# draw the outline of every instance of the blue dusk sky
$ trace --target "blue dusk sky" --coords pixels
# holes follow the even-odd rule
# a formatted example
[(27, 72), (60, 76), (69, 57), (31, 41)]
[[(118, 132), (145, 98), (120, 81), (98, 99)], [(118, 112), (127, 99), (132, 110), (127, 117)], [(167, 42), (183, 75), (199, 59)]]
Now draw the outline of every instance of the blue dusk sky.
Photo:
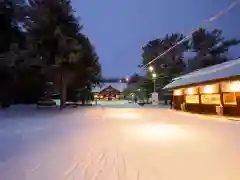
[[(89, 37), (95, 47), (100, 59), (102, 65), (103, 77), (123, 77), (133, 72), (138, 70), (137, 65), (140, 64), (141, 60), (142, 47), (150, 40), (163, 37), (167, 34), (178, 32), (185, 34), (187, 34), (198, 27), (210, 17), (227, 7), (233, 1), (229, 0), (72, 0), (72, 4), (77, 16), (81, 17), (81, 22), (84, 26), (83, 32)], [(208, 29), (218, 28), (222, 29), (225, 37), (228, 38), (240, 38), (240, 4), (231, 11), (231, 12), (217, 20), (211, 24), (207, 25)], [(240, 46), (231, 49), (230, 53), (233, 58), (240, 56)]]

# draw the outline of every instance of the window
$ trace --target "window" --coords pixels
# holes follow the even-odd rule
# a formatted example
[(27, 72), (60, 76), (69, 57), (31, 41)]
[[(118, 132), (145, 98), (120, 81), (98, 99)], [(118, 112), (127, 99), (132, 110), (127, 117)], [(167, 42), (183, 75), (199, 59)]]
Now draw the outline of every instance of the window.
[(221, 85), (222, 92), (240, 92), (240, 81), (225, 81), (227, 82), (222, 82)]
[(201, 86), (200, 89), (200, 93), (203, 94), (214, 94), (219, 93), (219, 85), (217, 84), (211, 84), (213, 85), (209, 85)]
[(178, 90), (174, 90), (173, 95), (175, 96), (179, 96), (183, 95), (183, 91), (180, 89), (176, 89)]
[(224, 93), (223, 96), (223, 100), (224, 104), (229, 105), (236, 105), (237, 103), (235, 93)]
[(186, 103), (191, 104), (199, 104), (199, 96), (197, 95), (186, 95), (185, 98)]
[(221, 100), (220, 102), (220, 94), (211, 94), (207, 95), (201, 95), (201, 100), (202, 104), (220, 104)]

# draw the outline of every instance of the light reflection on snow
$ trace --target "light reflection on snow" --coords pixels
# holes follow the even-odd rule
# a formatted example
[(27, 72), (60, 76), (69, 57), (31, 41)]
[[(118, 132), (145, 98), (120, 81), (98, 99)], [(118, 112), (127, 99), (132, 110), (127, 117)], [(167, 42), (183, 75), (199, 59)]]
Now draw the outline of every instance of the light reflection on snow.
[(110, 114), (110, 116), (115, 118), (119, 118), (123, 120), (138, 120), (136, 119), (140, 118), (140, 114), (138, 113), (128, 112), (124, 112), (122, 113), (116, 113)]
[(137, 127), (135, 127), (130, 134), (141, 141), (156, 141), (161, 140), (159, 141), (166, 140), (177, 140), (181, 139), (190, 138), (190, 137), (189, 133), (180, 126), (178, 125), (157, 124), (144, 124)]

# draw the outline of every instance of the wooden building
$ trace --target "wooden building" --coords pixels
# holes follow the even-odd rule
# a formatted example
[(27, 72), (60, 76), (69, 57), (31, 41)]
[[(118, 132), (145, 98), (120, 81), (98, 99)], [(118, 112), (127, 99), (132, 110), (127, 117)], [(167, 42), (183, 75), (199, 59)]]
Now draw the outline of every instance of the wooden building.
[(123, 93), (122, 93), (125, 86), (124, 87), (123, 83), (105, 83), (100, 89), (99, 87), (94, 89), (93, 92), (94, 94), (94, 98), (98, 100), (119, 100), (124, 99), (124, 97)]
[(173, 100), (174, 108), (180, 110), (193, 111), (201, 113), (216, 113), (222, 115), (240, 115), (240, 59), (237, 59), (220, 64), (198, 70), (188, 74), (176, 78), (170, 83), (163, 88), (166, 89), (173, 89)]

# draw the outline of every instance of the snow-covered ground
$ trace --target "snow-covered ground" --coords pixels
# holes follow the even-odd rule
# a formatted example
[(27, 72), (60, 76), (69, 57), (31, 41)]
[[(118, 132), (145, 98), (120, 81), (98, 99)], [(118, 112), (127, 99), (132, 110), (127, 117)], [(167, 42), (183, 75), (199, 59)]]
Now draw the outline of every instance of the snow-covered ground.
[(209, 118), (175, 112), (163, 108), (139, 107), (137, 105), (120, 102), (104, 102), (101, 106), (82, 108), (60, 110), (44, 108), (37, 110), (33, 108), (13, 108), (4, 112), (0, 110), (0, 180), (240, 180), (240, 123), (213, 118)]

